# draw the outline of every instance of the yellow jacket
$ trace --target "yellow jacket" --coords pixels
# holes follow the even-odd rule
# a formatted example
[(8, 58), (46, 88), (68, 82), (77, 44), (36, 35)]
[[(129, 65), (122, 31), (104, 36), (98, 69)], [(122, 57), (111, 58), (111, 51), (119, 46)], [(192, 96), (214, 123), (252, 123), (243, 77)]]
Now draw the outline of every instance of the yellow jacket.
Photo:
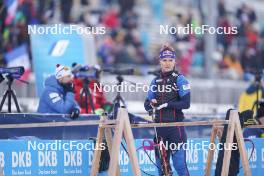
[[(240, 113), (241, 112), (247, 110), (251, 110), (253, 106), (257, 99), (257, 94), (256, 87), (250, 86), (247, 90), (240, 95), (238, 108)], [(259, 99), (261, 99), (262, 95), (262, 90), (259, 90)], [(256, 111), (256, 108), (254, 108), (254, 115)]]

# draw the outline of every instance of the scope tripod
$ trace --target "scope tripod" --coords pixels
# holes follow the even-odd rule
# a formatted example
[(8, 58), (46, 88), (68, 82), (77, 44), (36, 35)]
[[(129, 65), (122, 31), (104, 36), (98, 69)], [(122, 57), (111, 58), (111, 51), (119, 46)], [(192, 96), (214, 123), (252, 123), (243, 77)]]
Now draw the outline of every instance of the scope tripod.
[(83, 88), (80, 95), (80, 101), (82, 104), (83, 95), (85, 98), (85, 109), (86, 111), (84, 112), (88, 113), (88, 97), (89, 99), (89, 103), (90, 103), (93, 114), (95, 114), (95, 111), (93, 99), (90, 91), (89, 86), (90, 82), (89, 79), (84, 79), (83, 82)]
[(13, 97), (13, 101), (14, 100), (17, 112), (19, 113), (21, 112), (20, 109), (17, 99), (17, 98), (15, 94), (14, 90), (12, 90), (12, 84), (14, 80), (14, 78), (10, 76), (7, 76), (8, 82), (7, 81), (8, 87), (8, 88), (5, 92), (1, 101), (0, 108), (0, 112), (1, 112), (6, 99), (7, 97), (8, 101), (8, 113), (11, 113), (12, 109), (11, 108), (11, 101)]

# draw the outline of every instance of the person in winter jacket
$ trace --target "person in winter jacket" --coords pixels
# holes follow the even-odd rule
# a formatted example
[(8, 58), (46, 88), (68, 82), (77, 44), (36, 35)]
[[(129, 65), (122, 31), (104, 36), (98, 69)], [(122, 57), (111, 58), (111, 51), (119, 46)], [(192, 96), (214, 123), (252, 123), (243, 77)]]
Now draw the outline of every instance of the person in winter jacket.
[[(184, 115), (181, 109), (188, 109), (190, 106), (190, 85), (185, 77), (177, 72), (175, 69), (176, 61), (176, 55), (174, 49), (166, 45), (161, 48), (159, 59), (161, 70), (159, 76), (158, 76), (152, 80), (148, 94), (144, 104), (146, 110), (150, 112), (154, 107), (156, 110), (154, 115), (155, 117), (154, 121), (158, 123), (179, 122), (183, 121)], [(168, 143), (168, 146), (172, 146), (171, 143), (178, 147), (174, 149), (163, 149), (167, 151), (162, 154), (157, 150), (161, 150), (156, 148), (155, 152), (156, 156), (156, 162), (159, 168), (163, 168), (164, 164), (168, 165), (169, 170), (171, 170), (169, 161), (171, 156), (173, 163), (173, 165), (178, 175), (185, 176), (189, 175), (188, 169), (186, 163), (186, 150), (181, 145), (187, 142), (187, 138), (185, 128), (181, 127), (174, 126), (172, 127), (158, 127), (157, 130), (158, 141), (155, 137), (155, 143), (160, 143), (161, 140), (164, 144)], [(159, 169), (159, 175), (163, 175), (162, 170), (163, 169)]]
[[(262, 84), (259, 89), (258, 84), (254, 83), (252, 83), (246, 90), (246, 91), (241, 94), (239, 99), (239, 103), (238, 108), (240, 113), (241, 112), (247, 110), (253, 110), (255, 119), (257, 120), (259, 124), (264, 124), (264, 93), (263, 95), (264, 89)], [(243, 136), (246, 138), (255, 138), (264, 137), (264, 129), (262, 128), (245, 128), (243, 131)], [(258, 110), (256, 104), (257, 102), (257, 91), (258, 93), (259, 103)], [(262, 75), (262, 79), (261, 82), (263, 82), (263, 79), (264, 75)]]
[[(107, 102), (104, 93), (100, 88), (102, 88), (102, 86), (100, 83), (100, 75), (101, 71), (100, 66), (89, 67), (92, 69), (96, 70), (96, 74), (91, 78), (87, 78), (75, 76), (73, 81), (74, 85), (75, 99), (78, 103), (81, 109), (81, 114), (88, 113), (94, 113), (98, 115), (102, 115), (105, 112), (109, 112), (111, 111), (113, 106), (112, 103)], [(74, 63), (73, 66), (74, 74), (77, 67), (82, 73), (82, 68), (84, 67), (79, 64)], [(86, 98), (84, 93), (82, 94), (83, 91), (85, 86), (87, 86), (89, 90), (90, 94), (90, 97), (88, 96)], [(87, 111), (86, 108), (86, 102), (87, 104)], [(92, 106), (93, 103), (93, 108)]]
[[(258, 88), (256, 84), (251, 84), (240, 96), (238, 106), (239, 111), (241, 112), (247, 110), (252, 110), (253, 106), (257, 99), (257, 89), (258, 91), (259, 100), (260, 98), (261, 100), (264, 95), (263, 94), (264, 89), (263, 88), (258, 90)], [(253, 108), (254, 112), (256, 113), (256, 107)]]
[[(100, 111), (101, 112), (104, 111), (104, 106), (109, 104), (110, 106), (110, 103), (108, 103), (105, 97), (103, 92), (95, 86), (98, 85), (98, 87), (100, 83), (96, 80), (91, 80), (89, 83), (89, 87), (94, 107), (95, 113), (96, 114), (101, 115)], [(77, 101), (81, 108), (81, 113), (92, 113), (92, 108), (91, 103), (89, 97), (87, 101), (88, 103), (88, 112), (86, 112), (85, 100), (85, 96), (84, 95), (82, 99), (80, 98), (83, 87), (83, 83), (84, 84), (83, 80), (79, 78), (74, 78), (75, 99)]]
[(70, 118), (75, 118), (79, 117), (80, 109), (77, 103), (74, 98), (73, 85), (73, 77), (71, 71), (72, 70), (68, 67), (57, 64), (57, 67), (54, 75), (52, 75), (45, 80), (45, 87), (43, 92), (40, 98), (37, 112), (40, 113), (48, 113), (67, 114), (71, 114)]

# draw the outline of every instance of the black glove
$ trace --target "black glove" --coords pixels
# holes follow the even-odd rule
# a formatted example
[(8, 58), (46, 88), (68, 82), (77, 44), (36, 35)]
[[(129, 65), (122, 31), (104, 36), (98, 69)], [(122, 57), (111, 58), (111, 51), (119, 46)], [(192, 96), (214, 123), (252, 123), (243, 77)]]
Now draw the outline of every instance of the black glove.
[(74, 108), (71, 113), (70, 116), (71, 119), (75, 119), (79, 117), (80, 113), (80, 110), (78, 108)]
[(253, 111), (251, 110), (245, 110), (247, 111), (243, 111), (239, 113), (239, 117), (241, 125), (242, 129), (243, 128), (249, 125), (255, 125), (256, 123), (253, 117)]
[(63, 88), (65, 92), (70, 92), (74, 93), (74, 85), (72, 84), (65, 84), (64, 83)]

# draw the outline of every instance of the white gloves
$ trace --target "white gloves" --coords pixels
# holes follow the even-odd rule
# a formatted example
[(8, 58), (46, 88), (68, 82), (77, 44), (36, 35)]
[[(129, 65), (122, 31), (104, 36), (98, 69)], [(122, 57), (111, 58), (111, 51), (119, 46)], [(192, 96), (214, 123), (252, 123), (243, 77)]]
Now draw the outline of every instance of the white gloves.
[[(168, 103), (166, 103), (159, 105), (156, 109), (156, 110), (160, 110), (167, 107), (168, 105)], [(153, 105), (157, 103), (157, 100), (156, 99), (152, 99), (150, 104), (153, 109), (156, 107)]]
[(159, 105), (157, 108), (157, 110), (160, 110), (167, 107), (168, 105), (168, 103), (166, 103)]

